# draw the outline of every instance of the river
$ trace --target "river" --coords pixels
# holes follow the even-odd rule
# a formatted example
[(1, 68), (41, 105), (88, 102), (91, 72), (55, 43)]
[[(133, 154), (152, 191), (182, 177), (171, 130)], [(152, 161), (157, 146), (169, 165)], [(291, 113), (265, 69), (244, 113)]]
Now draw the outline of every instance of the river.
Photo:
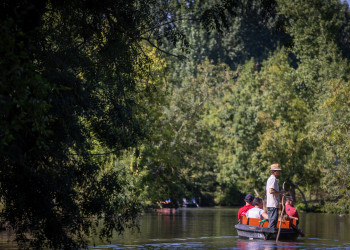
[[(164, 209), (157, 212), (148, 212), (143, 214), (140, 221), (140, 230), (128, 230), (121, 236), (115, 235), (110, 243), (102, 242), (98, 240), (91, 241), (90, 249), (140, 249), (144, 248), (151, 249), (350, 249), (350, 215), (342, 216), (332, 214), (300, 213), (300, 226), (305, 234), (305, 237), (301, 237), (294, 241), (289, 241), (281, 242), (243, 239), (238, 237), (234, 225), (237, 221), (238, 208), (188, 208), (186, 209)], [(2, 236), (0, 239), (0, 249), (16, 249), (12, 244), (6, 243), (6, 237)]]

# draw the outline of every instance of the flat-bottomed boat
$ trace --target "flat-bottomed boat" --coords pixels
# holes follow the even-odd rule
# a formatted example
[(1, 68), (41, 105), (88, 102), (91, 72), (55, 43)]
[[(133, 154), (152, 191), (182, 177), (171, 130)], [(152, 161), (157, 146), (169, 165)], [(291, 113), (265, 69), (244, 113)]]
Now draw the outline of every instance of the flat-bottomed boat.
[[(246, 238), (258, 239), (269, 240), (276, 240), (278, 232), (279, 228), (280, 222), (279, 220), (276, 228), (268, 228), (268, 221), (254, 218), (247, 218), (243, 215), (238, 224), (235, 225), (236, 231), (237, 229), (238, 236)], [(303, 235), (302, 231), (298, 228), (296, 224), (296, 220), (286, 220), (281, 222), (281, 228), (279, 238), (281, 240), (293, 240), (297, 239), (298, 235)]]

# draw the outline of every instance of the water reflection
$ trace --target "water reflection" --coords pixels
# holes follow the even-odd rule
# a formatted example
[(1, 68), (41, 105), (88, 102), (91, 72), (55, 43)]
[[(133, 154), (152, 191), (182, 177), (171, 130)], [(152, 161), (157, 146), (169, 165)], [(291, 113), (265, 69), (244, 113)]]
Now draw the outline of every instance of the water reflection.
[(308, 238), (313, 239), (320, 239), (336, 240), (342, 242), (350, 242), (350, 235), (349, 231), (350, 225), (350, 216), (341, 216), (333, 214), (304, 213), (302, 213), (300, 218), (302, 225), (303, 231)]
[(177, 209), (173, 208), (162, 208), (160, 209), (156, 209), (156, 211), (158, 214), (165, 215), (174, 215), (177, 211)]
[(237, 239), (236, 244), (236, 245), (238, 249), (247, 250), (255, 249), (268, 250), (275, 250), (284, 249), (282, 250), (296, 249), (297, 245), (297, 242), (277, 242), (273, 241), (255, 240), (251, 240)]

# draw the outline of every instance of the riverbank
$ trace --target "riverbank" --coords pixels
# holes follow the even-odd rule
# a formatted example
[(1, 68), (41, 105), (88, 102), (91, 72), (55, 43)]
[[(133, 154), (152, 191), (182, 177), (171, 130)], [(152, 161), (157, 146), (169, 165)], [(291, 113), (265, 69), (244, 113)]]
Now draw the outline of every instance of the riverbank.
[(350, 214), (350, 206), (347, 204), (343, 204), (343, 202), (325, 201), (312, 201), (307, 203), (309, 204), (306, 207), (305, 203), (298, 203), (294, 206), (298, 211), (317, 213), (327, 213), (343, 215), (344, 214)]

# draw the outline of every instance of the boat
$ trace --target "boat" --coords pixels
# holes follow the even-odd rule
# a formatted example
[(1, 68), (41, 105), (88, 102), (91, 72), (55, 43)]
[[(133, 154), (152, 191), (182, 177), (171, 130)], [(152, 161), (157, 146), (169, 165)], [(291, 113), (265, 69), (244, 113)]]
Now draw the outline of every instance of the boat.
[(183, 207), (190, 208), (199, 208), (199, 206), (195, 199), (192, 198), (189, 202), (186, 198), (183, 198)]
[[(235, 225), (236, 231), (237, 229), (238, 236), (245, 238), (253, 239), (272, 240), (276, 240), (279, 228), (268, 228), (268, 220), (264, 220), (253, 218), (248, 218), (243, 215), (239, 222)], [(281, 224), (281, 228), (279, 238), (279, 240), (293, 240), (297, 239), (299, 235), (303, 236), (302, 231), (298, 228), (296, 224), (296, 220), (284, 220)], [(281, 221), (278, 221), (277, 226), (279, 227)]]

